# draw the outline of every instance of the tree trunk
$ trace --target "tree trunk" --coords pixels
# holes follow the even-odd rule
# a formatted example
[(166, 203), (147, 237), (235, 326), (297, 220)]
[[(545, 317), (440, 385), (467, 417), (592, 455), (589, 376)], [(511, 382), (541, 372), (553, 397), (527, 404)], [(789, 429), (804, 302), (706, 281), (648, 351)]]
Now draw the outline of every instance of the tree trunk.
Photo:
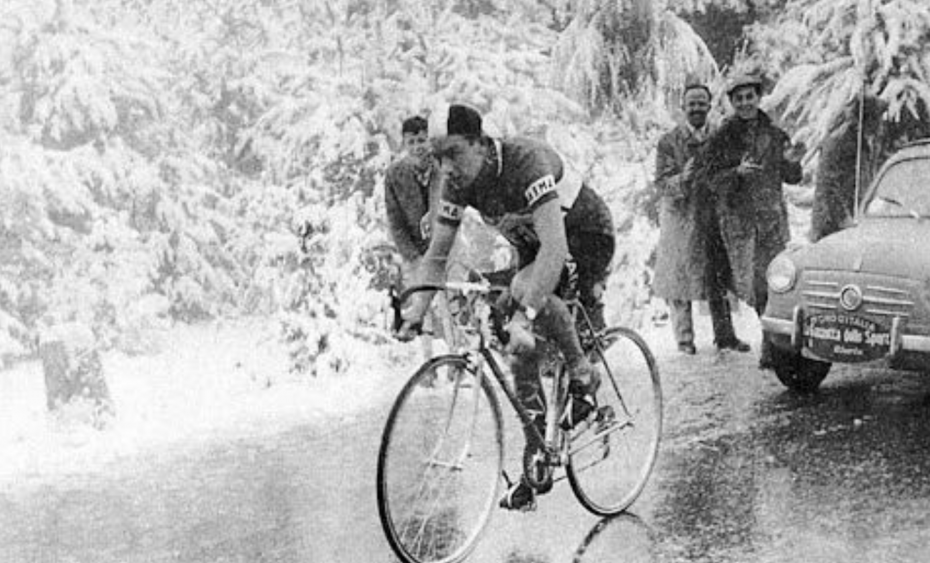
[(114, 409), (104, 375), (100, 358), (92, 332), (86, 326), (75, 323), (57, 326), (46, 334), (38, 348), (42, 362), (46, 386), (47, 409), (57, 422), (68, 425), (83, 424), (98, 429), (105, 428), (114, 415)]

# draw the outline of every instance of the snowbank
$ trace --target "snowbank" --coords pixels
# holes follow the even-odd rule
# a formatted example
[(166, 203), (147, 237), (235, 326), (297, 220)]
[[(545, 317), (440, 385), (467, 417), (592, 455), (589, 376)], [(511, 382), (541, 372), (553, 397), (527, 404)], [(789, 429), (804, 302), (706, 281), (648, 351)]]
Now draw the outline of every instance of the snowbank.
[(387, 357), (406, 350), (359, 347), (350, 373), (325, 379), (288, 374), (285, 348), (277, 341), (276, 326), (271, 320), (252, 319), (199, 326), (179, 326), (166, 336), (164, 352), (156, 356), (131, 357), (115, 352), (105, 356), (104, 367), (118, 414), (111, 428), (103, 432), (55, 427), (46, 415), (44, 382), (40, 362), (28, 362), (0, 372), (0, 485), (23, 484), (52, 476), (105, 469), (107, 463), (145, 452), (159, 451), (183, 444), (212, 441), (226, 437), (271, 433), (302, 424), (344, 423), (346, 419), (383, 401), (389, 401), (404, 379), (405, 362), (412, 362), (415, 357)]

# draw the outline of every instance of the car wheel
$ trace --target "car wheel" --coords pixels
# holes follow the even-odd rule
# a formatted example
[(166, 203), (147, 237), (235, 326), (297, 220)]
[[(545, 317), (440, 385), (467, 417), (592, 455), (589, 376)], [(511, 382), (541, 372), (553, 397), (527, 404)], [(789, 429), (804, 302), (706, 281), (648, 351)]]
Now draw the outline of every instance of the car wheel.
[(832, 365), (831, 363), (808, 359), (797, 353), (787, 351), (773, 347), (772, 354), (773, 367), (779, 381), (791, 390), (800, 393), (810, 393), (816, 391), (820, 384), (827, 375)]

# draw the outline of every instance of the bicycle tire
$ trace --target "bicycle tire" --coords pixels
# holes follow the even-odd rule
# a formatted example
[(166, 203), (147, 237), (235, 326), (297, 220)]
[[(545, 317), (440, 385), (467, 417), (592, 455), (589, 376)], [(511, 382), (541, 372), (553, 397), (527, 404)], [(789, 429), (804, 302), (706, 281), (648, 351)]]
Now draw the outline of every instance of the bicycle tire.
[(461, 355), (444, 355), (426, 362), (405, 385), (393, 405), (382, 434), (377, 467), (377, 501), (383, 530), (395, 554), (405, 563), (456, 563), (466, 558), (475, 547), (496, 506), (499, 493), (504, 456), (503, 427), (500, 404), (489, 379)]
[(579, 502), (592, 513), (603, 516), (615, 515), (623, 512), (639, 497), (649, 478), (657, 458), (662, 429), (663, 402), (658, 368), (654, 356), (645, 342), (635, 331), (624, 327), (613, 327), (599, 336), (603, 357), (596, 350), (591, 353), (593, 363), (600, 368), (602, 379), (598, 393), (598, 420), (587, 427), (571, 433), (567, 474), (572, 489)]

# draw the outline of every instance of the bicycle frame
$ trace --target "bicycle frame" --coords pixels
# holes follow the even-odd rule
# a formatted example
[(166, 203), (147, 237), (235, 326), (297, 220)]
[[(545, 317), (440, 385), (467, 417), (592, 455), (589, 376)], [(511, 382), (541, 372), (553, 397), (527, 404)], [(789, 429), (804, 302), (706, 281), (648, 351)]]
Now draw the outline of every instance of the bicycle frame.
[[(551, 389), (547, 392), (546, 435), (541, 435), (527, 410), (517, 396), (494, 352), (491, 324), (487, 313), (479, 315), (477, 331), (479, 338), (477, 346), (470, 350), (451, 354), (463, 358), (479, 372), (478, 365), (483, 362), (489, 369), (517, 415), (528, 439), (532, 439), (543, 448), (549, 465), (564, 465), (570, 453), (564, 446), (567, 442), (563, 440), (564, 434), (557, 424), (562, 414), (567, 386), (565, 379), (566, 375), (561, 357), (544, 339), (540, 339), (547, 348), (542, 357), (539, 376), (541, 380), (546, 366), (556, 364)], [(399, 318), (399, 307), (413, 293), (427, 291), (459, 290), (464, 292), (471, 291), (486, 294), (491, 291), (492, 287), (468, 282), (450, 282), (445, 284), (427, 284), (412, 286), (399, 295), (392, 298), (392, 303), (395, 308), (395, 318)], [(596, 335), (590, 318), (578, 299), (572, 298), (566, 301), (577, 328), (580, 321), (589, 334), (590, 345), (603, 360), (604, 351)], [(579, 445), (575, 451), (579, 451), (598, 442), (605, 432), (598, 432), (584, 443)], [(611, 386), (617, 387), (613, 374), (607, 373)], [(576, 329), (582, 339), (582, 330)]]
[[(547, 392), (545, 427), (521, 402), (522, 388), (518, 388), (507, 365), (506, 312), (499, 309), (496, 291), (506, 289), (483, 278), (483, 283), (455, 282), (412, 287), (393, 297), (397, 335), (402, 340), (414, 339), (416, 333), (401, 319), (400, 306), (415, 291), (448, 291), (446, 297), (460, 305), (452, 314), (464, 344), (451, 353), (429, 358), (404, 385), (389, 413), (378, 454), (377, 487), (379, 515), (388, 540), (397, 555), (406, 563), (461, 561), (470, 554), (498, 502), (502, 481), (513, 484), (505, 471), (505, 436), (500, 397), (494, 379), (519, 419), (528, 446), (523, 451), (522, 478), (541, 495), (565, 478), (577, 499), (588, 511), (602, 516), (619, 514), (639, 497), (655, 462), (661, 431), (661, 391), (654, 357), (643, 339), (631, 329), (619, 326), (595, 330), (591, 319), (575, 294), (566, 299), (585, 354), (602, 370), (597, 410), (569, 431), (562, 428), (561, 417), (566, 406), (569, 378), (563, 357), (554, 343), (537, 337), (538, 375)], [(558, 467), (564, 467), (564, 475), (554, 476)]]

